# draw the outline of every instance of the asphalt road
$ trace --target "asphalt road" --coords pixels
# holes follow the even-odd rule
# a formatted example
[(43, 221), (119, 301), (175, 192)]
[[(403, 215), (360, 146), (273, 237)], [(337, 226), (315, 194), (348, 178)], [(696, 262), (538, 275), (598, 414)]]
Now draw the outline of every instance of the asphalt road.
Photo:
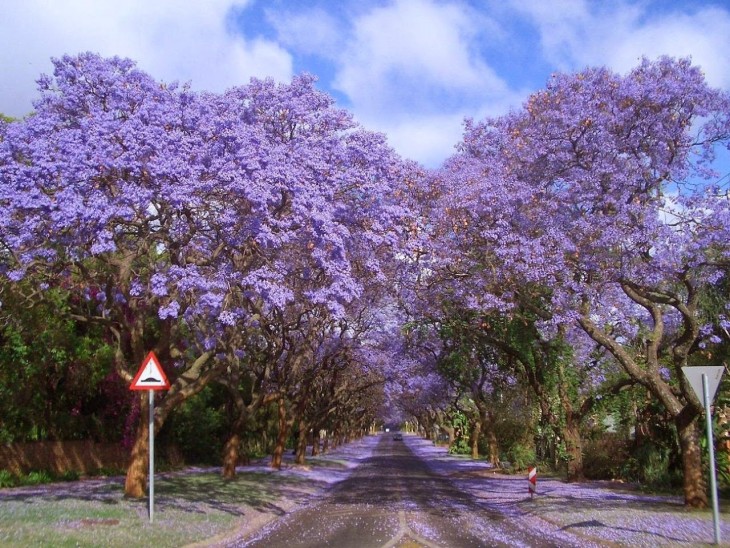
[(478, 503), (455, 487), (449, 478), (433, 473), (425, 462), (408, 448), (408, 439), (397, 441), (387, 434), (382, 436), (372, 455), (364, 460), (347, 479), (339, 483), (324, 496), (274, 522), (250, 538), (238, 539), (231, 546), (278, 548), (312, 547), (365, 548), (415, 547), (552, 546), (557, 544), (531, 533), (494, 509)]

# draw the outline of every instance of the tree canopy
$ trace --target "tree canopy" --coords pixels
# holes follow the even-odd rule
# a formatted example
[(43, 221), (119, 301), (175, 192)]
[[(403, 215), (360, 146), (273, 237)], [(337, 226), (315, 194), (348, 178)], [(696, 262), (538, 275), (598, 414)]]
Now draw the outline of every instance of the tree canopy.
[[(687, 504), (701, 506), (708, 502), (701, 477), (698, 419), (703, 410), (681, 374), (681, 367), (716, 360), (728, 343), (726, 274), (730, 264), (728, 191), (712, 170), (716, 154), (730, 143), (730, 96), (707, 85), (700, 70), (687, 60), (645, 60), (624, 76), (599, 67), (555, 76), (518, 109), (499, 117), (466, 121), (463, 139), (441, 168), (429, 172), (397, 156), (383, 136), (363, 129), (305, 74), (286, 84), (257, 79), (223, 93), (194, 93), (183, 85), (159, 83), (128, 60), (86, 54), (54, 60), (54, 75), (42, 77), (33, 116), (0, 122), (0, 295), (13, 295), (13, 307), (57, 307), (64, 320), (97, 336), (119, 377), (128, 382), (148, 349), (156, 350), (173, 385), (156, 406), (156, 429), (185, 401), (213, 383), (225, 386), (237, 410), (225, 452), (235, 462), (243, 431), (261, 410), (276, 406), (279, 456), (291, 430), (299, 432), (300, 453), (307, 432), (356, 426), (362, 430), (380, 414), (412, 418), (429, 426), (468, 416), (475, 454), (481, 439), (488, 439), (490, 460), (499, 462), (499, 423), (509, 417), (498, 406), (534, 402), (546, 452), (562, 452), (580, 479), (581, 427), (599, 400), (634, 385), (656, 399), (676, 433)], [(146, 425), (139, 423), (127, 484), (127, 494), (142, 496)], [(17, 330), (6, 332), (16, 353), (23, 347)]]

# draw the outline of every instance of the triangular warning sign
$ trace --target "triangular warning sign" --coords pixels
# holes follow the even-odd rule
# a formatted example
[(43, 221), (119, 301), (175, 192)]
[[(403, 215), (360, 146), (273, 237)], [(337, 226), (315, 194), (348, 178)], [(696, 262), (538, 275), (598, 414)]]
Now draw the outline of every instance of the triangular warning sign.
[(703, 396), (703, 384), (702, 377), (704, 374), (707, 378), (708, 388), (708, 401), (713, 402), (718, 387), (720, 383), (724, 370), (724, 366), (693, 366), (691, 367), (683, 367), (682, 371), (689, 382), (701, 403), (704, 405)]
[(130, 390), (166, 390), (170, 388), (170, 384), (153, 351), (151, 351), (144, 360), (139, 370), (133, 380), (130, 386)]

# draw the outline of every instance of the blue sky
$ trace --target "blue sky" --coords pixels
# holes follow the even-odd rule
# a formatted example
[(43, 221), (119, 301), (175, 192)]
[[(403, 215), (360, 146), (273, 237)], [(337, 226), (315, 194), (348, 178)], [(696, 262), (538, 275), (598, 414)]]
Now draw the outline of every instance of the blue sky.
[(642, 55), (652, 58), (662, 55), (689, 56), (702, 67), (710, 84), (730, 91), (730, 6), (726, 1), (696, 0), (318, 0), (4, 0), (0, 22), (0, 112), (17, 117), (31, 111), (37, 76), (51, 71), (50, 58), (86, 51), (132, 58), (157, 79), (189, 81), (195, 89), (218, 91), (247, 82), (252, 75), (286, 81), (303, 70), (318, 75), (320, 88), (332, 94), (341, 106), (351, 111), (366, 128), (386, 133), (391, 144), (404, 156), (434, 168), (450, 154), (460, 138), (463, 118), (497, 115), (519, 106), (528, 94), (544, 86), (552, 71), (575, 71), (591, 65), (606, 65), (622, 74), (635, 66)]

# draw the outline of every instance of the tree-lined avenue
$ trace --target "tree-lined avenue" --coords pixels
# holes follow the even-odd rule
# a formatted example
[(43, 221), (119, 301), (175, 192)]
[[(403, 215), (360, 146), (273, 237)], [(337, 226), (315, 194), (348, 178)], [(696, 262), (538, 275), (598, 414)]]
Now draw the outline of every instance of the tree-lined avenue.
[[(554, 546), (555, 542), (530, 532), (529, 527), (520, 527), (483, 501), (479, 502), (458, 488), (449, 477), (435, 472), (426, 460), (421, 458), (408, 447), (409, 435), (402, 441), (394, 441), (391, 434), (382, 434), (371, 456), (363, 459), (350, 476), (320, 498), (283, 517), (254, 536), (233, 541), (230, 545), (268, 548), (334, 546), (345, 548), (388, 548), (398, 546), (449, 547), (514, 546)], [(562, 536), (561, 546), (571, 546), (567, 536)], [(515, 486), (524, 487), (523, 481), (515, 482)], [(576, 539), (574, 546), (584, 546)]]

